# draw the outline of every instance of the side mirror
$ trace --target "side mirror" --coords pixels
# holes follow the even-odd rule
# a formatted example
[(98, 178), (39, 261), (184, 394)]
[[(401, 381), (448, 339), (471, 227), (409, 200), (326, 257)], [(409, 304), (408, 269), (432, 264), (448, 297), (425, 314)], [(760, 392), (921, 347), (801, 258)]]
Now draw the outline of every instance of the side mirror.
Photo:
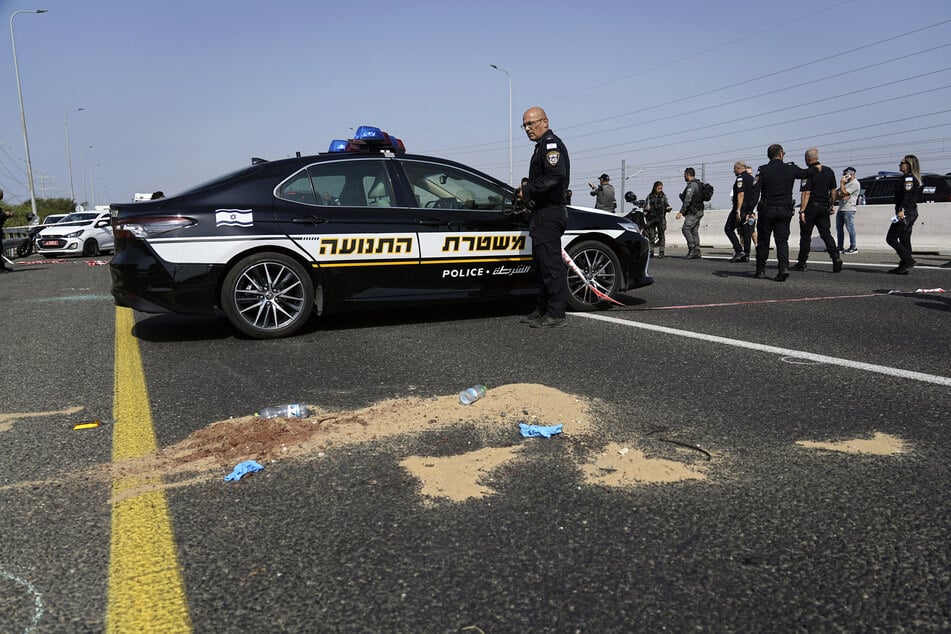
[(111, 223), (109, 219), (101, 219), (94, 224), (95, 228), (102, 228), (110, 225)]

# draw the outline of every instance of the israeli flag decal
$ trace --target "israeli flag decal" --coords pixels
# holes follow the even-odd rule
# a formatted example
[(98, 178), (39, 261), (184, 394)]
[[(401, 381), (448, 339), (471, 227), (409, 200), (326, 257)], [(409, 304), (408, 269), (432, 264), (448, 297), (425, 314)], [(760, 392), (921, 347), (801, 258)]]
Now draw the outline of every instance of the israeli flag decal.
[(253, 215), (252, 210), (230, 209), (219, 209), (215, 211), (216, 217), (216, 227), (226, 226), (247, 227), (253, 226)]

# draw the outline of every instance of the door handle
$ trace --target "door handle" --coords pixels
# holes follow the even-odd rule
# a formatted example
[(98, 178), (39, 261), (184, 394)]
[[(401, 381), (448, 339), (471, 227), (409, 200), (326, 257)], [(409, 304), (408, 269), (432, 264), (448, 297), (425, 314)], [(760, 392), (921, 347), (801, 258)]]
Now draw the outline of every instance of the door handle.
[(299, 218), (295, 218), (291, 220), (292, 223), (299, 224), (308, 224), (313, 225), (320, 224), (328, 222), (325, 218), (319, 218), (315, 216), (309, 216), (307, 217)]

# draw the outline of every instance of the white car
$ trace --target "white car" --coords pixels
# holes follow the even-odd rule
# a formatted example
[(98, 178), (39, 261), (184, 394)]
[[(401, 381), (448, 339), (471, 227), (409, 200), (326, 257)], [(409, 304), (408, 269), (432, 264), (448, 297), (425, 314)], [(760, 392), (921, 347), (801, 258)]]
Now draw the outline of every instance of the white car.
[(36, 238), (38, 253), (44, 255), (81, 255), (89, 257), (98, 255), (101, 251), (114, 251), (114, 240), (109, 211), (84, 211), (71, 213), (54, 225), (49, 226), (40, 231)]

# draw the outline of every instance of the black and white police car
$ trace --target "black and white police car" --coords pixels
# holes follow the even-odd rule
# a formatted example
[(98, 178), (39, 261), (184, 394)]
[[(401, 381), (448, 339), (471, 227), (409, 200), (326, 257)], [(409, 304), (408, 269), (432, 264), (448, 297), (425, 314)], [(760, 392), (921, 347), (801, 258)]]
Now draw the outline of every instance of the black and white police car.
[[(150, 313), (208, 314), (220, 308), (237, 330), (256, 339), (288, 336), (303, 326), (312, 314), (373, 303), (510, 297), (537, 293), (526, 217), (516, 212), (515, 190), (505, 183), (456, 162), (406, 153), (403, 142), (374, 127), (362, 126), (350, 140), (335, 140), (326, 154), (269, 161), (252, 158), (252, 165), (166, 199), (110, 206), (117, 252), (110, 264), (115, 304)], [(576, 311), (606, 307), (606, 301), (591, 289), (608, 296), (651, 284), (648, 243), (631, 222), (613, 214), (571, 207), (563, 245), (583, 276), (569, 269), (569, 306)]]

